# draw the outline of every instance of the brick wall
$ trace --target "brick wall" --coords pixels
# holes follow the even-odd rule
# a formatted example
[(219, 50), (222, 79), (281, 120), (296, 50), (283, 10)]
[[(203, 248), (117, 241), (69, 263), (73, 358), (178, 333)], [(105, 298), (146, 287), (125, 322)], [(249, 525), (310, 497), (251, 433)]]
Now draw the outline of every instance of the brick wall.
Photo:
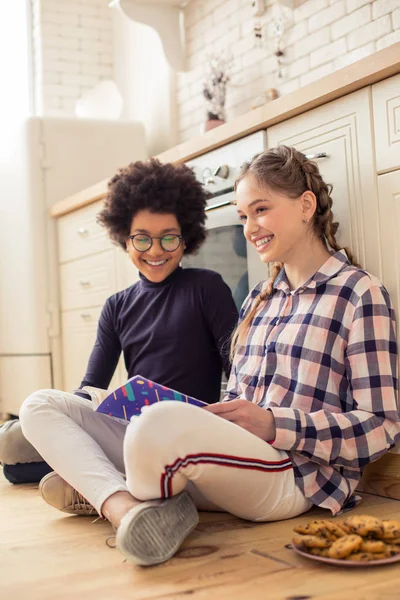
[(112, 11), (108, 6), (108, 0), (32, 0), (32, 10), (35, 112), (40, 115), (61, 116), (72, 116), (77, 99), (101, 80), (113, 78)]
[(204, 74), (205, 51), (217, 53), (231, 49), (235, 62), (228, 91), (226, 107), (227, 120), (251, 109), (264, 90), (275, 87), (281, 95), (289, 93), (311, 82), (400, 40), (400, 0), (307, 0), (291, 13), (291, 24), (287, 28), (283, 42), (285, 50), (285, 77), (280, 81), (276, 78), (277, 60), (273, 53), (272, 33), (267, 26), (264, 30), (266, 40), (261, 48), (255, 47), (254, 24), (250, 0), (193, 0), (184, 8), (187, 45), (187, 72), (177, 73), (177, 90), (180, 140), (184, 141), (199, 134), (205, 118), (205, 106), (202, 94), (202, 81)]

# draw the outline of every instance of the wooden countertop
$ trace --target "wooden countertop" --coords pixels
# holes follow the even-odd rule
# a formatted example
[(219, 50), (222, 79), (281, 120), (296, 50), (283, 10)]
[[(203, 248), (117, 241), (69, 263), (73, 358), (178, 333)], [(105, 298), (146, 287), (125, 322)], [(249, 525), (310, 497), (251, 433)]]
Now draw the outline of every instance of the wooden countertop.
[[(162, 153), (157, 156), (162, 162), (181, 163), (259, 130), (263, 129), (324, 104), (345, 95), (394, 75), (400, 73), (400, 42), (399, 42), (335, 72), (289, 94), (250, 111), (213, 130), (190, 140)], [(58, 202), (52, 207), (50, 214), (54, 217), (59, 217), (100, 199), (105, 196), (108, 178), (98, 183)]]

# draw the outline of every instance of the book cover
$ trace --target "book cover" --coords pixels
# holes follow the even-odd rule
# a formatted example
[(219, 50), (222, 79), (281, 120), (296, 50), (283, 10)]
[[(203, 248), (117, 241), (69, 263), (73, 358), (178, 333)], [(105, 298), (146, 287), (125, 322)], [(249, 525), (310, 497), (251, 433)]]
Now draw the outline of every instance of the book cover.
[(181, 393), (152, 381), (139, 375), (136, 375), (127, 381), (125, 384), (109, 394), (101, 403), (96, 410), (105, 414), (123, 419), (130, 420), (132, 416), (139, 416), (143, 407), (159, 402), (172, 400), (187, 403), (201, 407), (208, 405), (204, 402)]

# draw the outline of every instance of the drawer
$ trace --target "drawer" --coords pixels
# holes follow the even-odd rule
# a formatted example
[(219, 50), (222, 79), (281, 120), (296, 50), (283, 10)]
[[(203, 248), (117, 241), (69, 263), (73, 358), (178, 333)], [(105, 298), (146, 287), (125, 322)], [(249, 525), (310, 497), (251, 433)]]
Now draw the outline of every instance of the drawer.
[(61, 265), (60, 272), (61, 298), (61, 304), (62, 310), (68, 310), (86, 307), (102, 306), (108, 297), (115, 293), (116, 287), (115, 250), (111, 250), (92, 256)]
[(400, 167), (400, 75), (397, 75), (372, 86), (373, 113), (375, 132), (375, 148), (377, 169), (380, 174)]
[(123, 251), (122, 248), (115, 247), (115, 258), (117, 285), (117, 291), (125, 289), (131, 286), (135, 283), (139, 281), (139, 272), (133, 264), (128, 253)]
[(101, 201), (89, 205), (66, 215), (58, 219), (58, 239), (59, 261), (63, 263), (79, 258), (100, 252), (113, 247), (108, 237), (106, 230), (96, 222), (96, 218), (103, 206), (103, 202)]
[[(101, 307), (63, 312), (61, 316), (62, 322), (63, 379), (65, 391), (71, 392), (79, 386), (84, 376), (86, 369), (89, 357), (95, 342), (98, 322), (101, 312)], [(109, 387), (110, 390), (116, 389), (120, 385), (128, 378), (121, 358)]]

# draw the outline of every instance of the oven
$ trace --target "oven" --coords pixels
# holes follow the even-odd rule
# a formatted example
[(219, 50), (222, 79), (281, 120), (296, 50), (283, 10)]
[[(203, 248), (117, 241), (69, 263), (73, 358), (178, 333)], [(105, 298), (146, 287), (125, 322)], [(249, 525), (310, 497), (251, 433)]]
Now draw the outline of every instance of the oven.
[(266, 146), (266, 131), (260, 131), (203, 155), (185, 164), (193, 168), (197, 179), (203, 183), (210, 196), (206, 207), (207, 216), (206, 225), (208, 234), (205, 242), (196, 255), (185, 257), (182, 261), (182, 266), (207, 268), (219, 272), (231, 289), (236, 304), (239, 310), (248, 293), (259, 281), (267, 278), (269, 273), (267, 264), (262, 263), (254, 247), (244, 240), (243, 228), (238, 219), (236, 208), (232, 203), (234, 196), (234, 183), (239, 173), (241, 164), (264, 150)]

